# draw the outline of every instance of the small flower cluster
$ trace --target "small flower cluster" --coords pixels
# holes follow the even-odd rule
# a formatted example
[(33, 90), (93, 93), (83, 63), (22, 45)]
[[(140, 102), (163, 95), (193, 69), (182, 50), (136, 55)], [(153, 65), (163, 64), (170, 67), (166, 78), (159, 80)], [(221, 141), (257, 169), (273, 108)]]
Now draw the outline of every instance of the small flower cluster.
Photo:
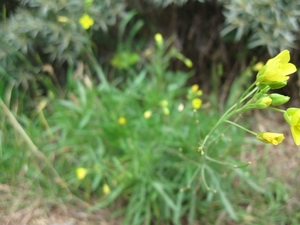
[[(89, 172), (88, 169), (87, 169), (83, 167), (78, 167), (75, 171), (76, 176), (78, 180), (84, 180), (88, 173)], [(104, 195), (106, 195), (110, 194), (111, 191), (109, 185), (105, 183), (104, 182), (102, 189)]]
[[(266, 93), (270, 90), (275, 90), (286, 86), (289, 79), (289, 75), (297, 71), (295, 65), (289, 62), (290, 60), (290, 54), (288, 50), (284, 50), (272, 59), (268, 60), (266, 64), (259, 70), (256, 79), (256, 85), (259, 91), (256, 96), (255, 101), (252, 105), (250, 103), (249, 108), (269, 108), (283, 113), (285, 119), (290, 126), (294, 141), (295, 141), (296, 145), (300, 145), (300, 108), (289, 108), (285, 111), (280, 109), (274, 108), (271, 106), (279, 106), (289, 101), (290, 97), (275, 93), (270, 94)], [(283, 134), (274, 133), (268, 132), (257, 133), (257, 139), (267, 143), (271, 143), (277, 145), (281, 143), (284, 138)]]
[(195, 110), (199, 109), (201, 107), (202, 103), (202, 101), (200, 97), (203, 93), (202, 90), (199, 89), (199, 85), (195, 84), (190, 88), (190, 89), (187, 96), (188, 99), (191, 100), (192, 106)]

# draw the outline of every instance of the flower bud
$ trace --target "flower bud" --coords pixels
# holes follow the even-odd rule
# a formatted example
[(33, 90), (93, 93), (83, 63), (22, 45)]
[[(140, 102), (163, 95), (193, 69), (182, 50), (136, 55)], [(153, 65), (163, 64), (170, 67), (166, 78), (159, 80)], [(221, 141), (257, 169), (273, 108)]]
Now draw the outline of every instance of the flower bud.
[(163, 40), (164, 42), (162, 35), (160, 33), (156, 33), (154, 37), (155, 41), (157, 46), (161, 47), (163, 44)]
[(88, 172), (89, 171), (85, 168), (80, 167), (76, 169), (76, 175), (78, 179), (79, 180), (80, 180), (84, 179)]
[(267, 95), (262, 97), (255, 103), (255, 108), (262, 109), (266, 108), (272, 103), (272, 99), (268, 96)]
[(191, 60), (187, 58), (184, 60), (184, 64), (189, 68), (192, 68), (193, 66), (193, 64)]
[(273, 89), (279, 89), (287, 85), (287, 82), (285, 81), (278, 81), (278, 82), (271, 84), (269, 84), (270, 88)]
[(283, 141), (284, 137), (285, 136), (281, 133), (262, 132), (261, 132), (257, 134), (256, 138), (261, 141), (265, 143), (270, 143), (274, 145), (278, 145), (279, 144)]
[(272, 93), (274, 94), (270, 94), (269, 96), (272, 100), (272, 103), (270, 103), (274, 106), (278, 106), (286, 103), (290, 100), (290, 97), (288, 96), (280, 95), (282, 94)]

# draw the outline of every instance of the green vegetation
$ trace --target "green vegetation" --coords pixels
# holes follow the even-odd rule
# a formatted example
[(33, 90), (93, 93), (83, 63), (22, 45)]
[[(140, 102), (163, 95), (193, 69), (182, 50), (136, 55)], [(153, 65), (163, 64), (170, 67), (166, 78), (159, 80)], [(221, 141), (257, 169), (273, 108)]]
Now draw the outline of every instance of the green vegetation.
[[(260, 70), (260, 85), (254, 85), (243, 94), (256, 77), (252, 68), (255, 60), (235, 79), (225, 100), (219, 104), (222, 69), (222, 63), (212, 64), (212, 78), (206, 79), (212, 88), (211, 93), (203, 93), (200, 86), (189, 81), (195, 73), (192, 61), (186, 57), (175, 47), (176, 39), (173, 35), (166, 40), (159, 33), (146, 39), (143, 35), (143, 28), (148, 25), (136, 10), (125, 11), (126, 6), (123, 1), (75, 1), (71, 4), (58, 0), (48, 4), (45, 0), (23, 0), (14, 17), (6, 18), (2, 12), (4, 22), (0, 30), (0, 164), (1, 171), (0, 183), (19, 190), (25, 187), (32, 191), (25, 201), (15, 206), (10, 198), (0, 203), (0, 208), (26, 207), (31, 198), (42, 197), (49, 200), (50, 204), (73, 204), (85, 207), (87, 213), (109, 208), (111, 218), (121, 218), (122, 223), (132, 225), (151, 224), (299, 224), (299, 203), (289, 207), (292, 189), (281, 181), (269, 177), (268, 160), (270, 149), (245, 133), (247, 129), (239, 127), (235, 122), (251, 127), (256, 123), (248, 118), (248, 114), (241, 116), (249, 109), (268, 108), (273, 100), (267, 92), (275, 86), (286, 85), (285, 76), (291, 73), (290, 63), (273, 60), (274, 65)], [(259, 140), (277, 145), (282, 141), (284, 135), (265, 132), (256, 134)], [(109, 27), (116, 24), (121, 11), (122, 20), (118, 23), (117, 40), (110, 40)], [(153, 1), (157, 7), (166, 7), (171, 4), (184, 5), (185, 1)], [(276, 82), (266, 75), (277, 68), (278, 64), (283, 68), (284, 78), (279, 72)], [(113, 53), (108, 57), (100, 54), (103, 43), (113, 47)], [(275, 95), (279, 105), (285, 103), (286, 96)], [(288, 116), (290, 124), (297, 113), (293, 110)], [(173, 64), (180, 64), (182, 69), (171, 70)], [(0, 209), (0, 220), (4, 214)], [(279, 146), (278, 152), (285, 152)]]

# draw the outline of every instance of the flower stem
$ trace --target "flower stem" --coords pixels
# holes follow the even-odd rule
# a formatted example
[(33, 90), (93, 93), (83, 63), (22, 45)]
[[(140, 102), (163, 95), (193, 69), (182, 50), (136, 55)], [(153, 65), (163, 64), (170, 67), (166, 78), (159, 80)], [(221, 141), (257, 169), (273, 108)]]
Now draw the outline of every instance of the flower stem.
[(287, 111), (280, 109), (272, 107), (268, 107), (267, 109), (268, 109), (279, 112), (284, 113)]
[(204, 149), (204, 147), (206, 144), (206, 143), (212, 134), (219, 126), (221, 124), (235, 114), (240, 112), (247, 108), (246, 107), (247, 103), (242, 107), (238, 109), (236, 109), (239, 104), (247, 99), (256, 92), (258, 88), (256, 87), (251, 91), (250, 91), (255, 85), (255, 83), (253, 83), (245, 92), (239, 100), (225, 112), (217, 122), (206, 136), (200, 147), (202, 149)]
[(244, 127), (236, 123), (229, 120), (225, 120), (225, 122), (235, 126), (243, 130), (256, 136), (258, 134), (254, 132), (248, 129), (247, 129)]

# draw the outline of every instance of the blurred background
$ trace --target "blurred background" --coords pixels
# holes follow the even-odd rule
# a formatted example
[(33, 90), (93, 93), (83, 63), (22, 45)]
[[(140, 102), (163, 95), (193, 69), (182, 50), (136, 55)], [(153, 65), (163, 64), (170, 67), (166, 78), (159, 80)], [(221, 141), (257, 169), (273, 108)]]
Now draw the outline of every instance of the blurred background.
[[(287, 142), (275, 147), (264, 145), (237, 128), (224, 126), (210, 147), (211, 156), (215, 161), (205, 162), (198, 150), (199, 145), (225, 109), (232, 105), (255, 79), (257, 72), (266, 61), (285, 49), (290, 50), (292, 63), (298, 68), (300, 59), (300, 1), (266, 0), (256, 1), (226, 0), (1, 0), (0, 5), (0, 93), (1, 101), (0, 164), (1, 168), (0, 187), (0, 222), (6, 224), (300, 224), (300, 195), (297, 190), (300, 180), (298, 162), (300, 158), (283, 117), (273, 112), (249, 111), (242, 119), (242, 123), (258, 131), (274, 129), (285, 134)], [(299, 72), (295, 72), (280, 93), (292, 97), (287, 106), (299, 107)], [(242, 165), (234, 169), (229, 165)], [(207, 185), (217, 192), (207, 190)]]

